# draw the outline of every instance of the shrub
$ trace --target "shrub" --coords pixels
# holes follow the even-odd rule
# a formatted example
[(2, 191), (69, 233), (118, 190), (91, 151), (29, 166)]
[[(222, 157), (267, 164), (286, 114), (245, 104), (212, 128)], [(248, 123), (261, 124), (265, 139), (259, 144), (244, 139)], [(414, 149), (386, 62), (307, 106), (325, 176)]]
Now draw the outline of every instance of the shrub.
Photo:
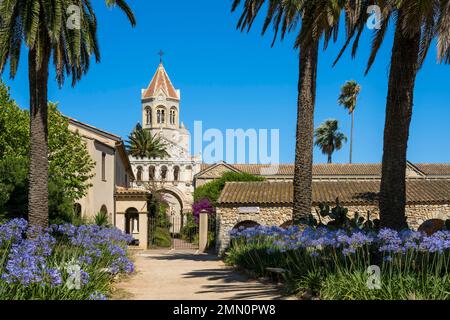
[(112, 281), (116, 275), (133, 272), (134, 266), (127, 257), (126, 248), (131, 238), (117, 229), (105, 228), (93, 225), (76, 227), (70, 224), (60, 225), (54, 225), (43, 231), (32, 230), (24, 219), (16, 219), (0, 225), (0, 300), (18, 299), (49, 300), (56, 300), (67, 299), (72, 300), (103, 299), (110, 294)]
[(196, 188), (194, 192), (194, 202), (197, 202), (203, 199), (208, 199), (214, 206), (217, 201), (224, 187), (226, 182), (236, 182), (243, 181), (241, 182), (250, 181), (264, 181), (265, 179), (264, 177), (256, 176), (249, 174), (245, 173), (225, 172), (220, 178), (213, 181), (205, 184)]
[(95, 215), (94, 220), (95, 225), (99, 226), (108, 227), (109, 225), (109, 218), (107, 213), (105, 212), (99, 212)]
[(195, 220), (195, 219), (192, 213), (188, 213), (185, 215), (186, 219), (186, 220), (183, 226), (180, 231), (181, 236), (183, 240), (193, 243), (195, 243), (195, 238), (197, 235), (197, 244), (198, 242), (198, 220)]
[[(324, 299), (408, 299), (412, 297), (430, 299), (449, 299), (450, 249), (450, 231), (440, 231), (430, 237), (420, 232), (406, 230), (401, 232), (383, 228), (379, 232), (356, 230), (331, 230), (324, 227), (301, 230), (295, 226), (286, 230), (276, 227), (260, 227), (231, 231), (232, 244), (225, 260), (228, 264), (236, 265), (253, 271), (258, 275), (267, 275), (267, 267), (280, 267), (287, 270), (290, 285), (298, 291), (306, 290), (317, 293)], [(368, 266), (379, 265), (381, 272), (381, 281), (382, 285), (380, 290), (370, 290), (367, 284), (369, 277)]]
[(153, 238), (152, 244), (157, 247), (162, 247), (164, 248), (171, 247), (171, 236), (169, 230), (165, 228), (159, 227), (158, 226), (155, 230)]
[(205, 198), (205, 199), (200, 200), (192, 205), (193, 212), (193, 216), (196, 224), (200, 223), (199, 222), (199, 217), (201, 212), (207, 212), (209, 216), (211, 216), (215, 214), (215, 209), (212, 204), (210, 200)]

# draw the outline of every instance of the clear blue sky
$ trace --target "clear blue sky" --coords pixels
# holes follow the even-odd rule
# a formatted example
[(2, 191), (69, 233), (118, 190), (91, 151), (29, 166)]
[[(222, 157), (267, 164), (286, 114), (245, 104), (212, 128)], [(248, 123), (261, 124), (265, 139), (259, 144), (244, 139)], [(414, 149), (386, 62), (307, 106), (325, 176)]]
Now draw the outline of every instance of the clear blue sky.
[[(260, 37), (260, 21), (249, 34), (238, 32), (235, 27), (239, 14), (230, 14), (231, 0), (219, 1), (202, 0), (190, 1), (171, 1), (129, 1), (137, 16), (138, 26), (132, 30), (121, 11), (104, 9), (103, 1), (93, 1), (99, 18), (99, 39), (102, 56), (101, 64), (92, 64), (89, 74), (73, 89), (69, 82), (60, 90), (53, 80), (49, 85), (49, 100), (60, 102), (60, 108), (64, 114), (125, 137), (141, 118), (140, 90), (148, 85), (159, 62), (157, 52), (162, 48), (165, 52), (165, 65), (174, 85), (182, 90), (181, 118), (192, 132), (194, 120), (202, 120), (204, 128), (218, 128), (222, 130), (229, 128), (280, 128), (281, 162), (287, 163), (294, 160), (295, 125), (298, 67), (298, 53), (293, 50), (293, 38), (289, 37), (271, 49), (271, 34)], [(348, 53), (334, 69), (330, 66), (342, 43), (342, 35), (337, 45), (331, 45), (327, 51), (320, 53), (315, 121), (317, 125), (329, 118), (339, 119), (342, 130), (349, 135), (350, 117), (336, 102), (340, 87), (346, 80), (355, 79), (363, 86), (355, 120), (354, 162), (380, 162), (381, 158), (389, 59), (392, 42), (392, 33), (387, 37), (371, 73), (365, 78), (363, 73), (370, 46), (371, 33), (367, 31), (362, 39), (357, 60), (351, 60)], [(450, 113), (449, 66), (436, 64), (436, 51), (434, 46), (417, 80), (414, 111), (409, 144), (408, 159), (414, 162), (450, 162)], [(9, 80), (6, 72), (3, 78), (11, 88), (13, 96), (22, 107), (28, 108), (27, 59), (23, 54), (19, 72), (15, 80)], [(348, 162), (348, 146), (334, 155), (335, 162)], [(315, 162), (325, 162), (327, 158), (315, 149)]]

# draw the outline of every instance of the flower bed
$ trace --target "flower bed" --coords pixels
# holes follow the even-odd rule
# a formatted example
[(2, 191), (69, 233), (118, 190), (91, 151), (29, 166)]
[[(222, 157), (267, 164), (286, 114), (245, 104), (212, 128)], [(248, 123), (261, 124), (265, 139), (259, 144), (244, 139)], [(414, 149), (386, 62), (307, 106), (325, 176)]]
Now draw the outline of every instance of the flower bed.
[(128, 259), (126, 249), (132, 239), (119, 230), (90, 225), (76, 227), (72, 225), (54, 225), (43, 231), (38, 231), (28, 227), (27, 221), (20, 219), (14, 219), (0, 226), (0, 299), (80, 299), (84, 300), (91, 299), (99, 300), (106, 299), (110, 293), (112, 280), (118, 275), (133, 272), (134, 268), (132, 262)]
[[(431, 236), (415, 231), (398, 232), (388, 229), (383, 229), (378, 232), (356, 230), (352, 231), (338, 230), (333, 231), (326, 228), (308, 228), (302, 231), (295, 226), (286, 230), (276, 227), (260, 227), (231, 231), (232, 245), (227, 254), (226, 262), (249, 270), (260, 276), (267, 275), (267, 267), (283, 268), (287, 270), (288, 283), (294, 291), (301, 292), (308, 291), (323, 299), (450, 299), (450, 231), (440, 231)], [(380, 278), (375, 274), (377, 267), (380, 268)]]

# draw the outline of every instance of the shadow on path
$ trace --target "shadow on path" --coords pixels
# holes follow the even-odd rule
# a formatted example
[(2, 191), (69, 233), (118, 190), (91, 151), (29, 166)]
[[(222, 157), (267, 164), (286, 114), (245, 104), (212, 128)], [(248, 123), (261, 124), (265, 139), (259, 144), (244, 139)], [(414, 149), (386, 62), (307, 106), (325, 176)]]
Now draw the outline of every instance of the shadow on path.
[(209, 254), (197, 254), (193, 251), (150, 250), (137, 253), (135, 261), (137, 272), (123, 283), (119, 284), (118, 288), (129, 292), (133, 299), (148, 300), (168, 299), (181, 300), (238, 300), (243, 299), (256, 300), (291, 299), (284, 295), (283, 287), (269, 282), (263, 282), (252, 279), (245, 275), (236, 271), (232, 268), (225, 265), (217, 256)]

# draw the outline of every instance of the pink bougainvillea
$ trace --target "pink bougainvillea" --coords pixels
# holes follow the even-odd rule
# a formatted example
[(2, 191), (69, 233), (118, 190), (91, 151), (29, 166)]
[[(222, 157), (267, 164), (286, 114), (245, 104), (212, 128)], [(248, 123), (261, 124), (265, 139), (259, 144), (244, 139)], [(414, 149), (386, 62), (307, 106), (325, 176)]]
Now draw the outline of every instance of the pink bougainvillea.
[(198, 223), (199, 219), (199, 216), (202, 211), (206, 211), (209, 215), (215, 214), (215, 209), (209, 199), (205, 198), (193, 204), (193, 206), (192, 206), (194, 218), (196, 223)]

